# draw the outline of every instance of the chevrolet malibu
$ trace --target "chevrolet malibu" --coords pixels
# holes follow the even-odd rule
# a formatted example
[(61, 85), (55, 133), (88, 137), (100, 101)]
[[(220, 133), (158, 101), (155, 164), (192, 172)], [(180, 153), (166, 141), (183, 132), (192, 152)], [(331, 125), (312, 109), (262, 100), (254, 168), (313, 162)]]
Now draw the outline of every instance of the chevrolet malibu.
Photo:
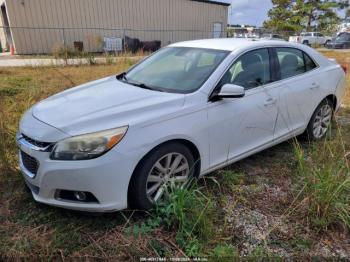
[(175, 185), (182, 186), (194, 177), (199, 177), (305, 132), (310, 139), (317, 140), (324, 138), (329, 128), (333, 114), (340, 107), (345, 87), (345, 68), (326, 58), (308, 46), (278, 41), (233, 39), (215, 39), (191, 41), (173, 44), (162, 49), (139, 63), (126, 72), (82, 85), (65, 91), (41, 101), (26, 112), (21, 120), (17, 138), (19, 149), (19, 165), (35, 200), (42, 203), (65, 208), (85, 211), (100, 212), (119, 210), (129, 207), (147, 209), (165, 198), (169, 188)]

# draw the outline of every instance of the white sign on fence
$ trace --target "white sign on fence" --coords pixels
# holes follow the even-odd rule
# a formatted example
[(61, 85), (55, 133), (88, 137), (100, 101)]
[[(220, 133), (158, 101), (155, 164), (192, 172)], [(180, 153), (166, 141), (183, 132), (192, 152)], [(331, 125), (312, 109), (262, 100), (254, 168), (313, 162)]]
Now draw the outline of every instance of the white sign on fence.
[(122, 38), (114, 38), (104, 37), (104, 49), (106, 52), (115, 51), (122, 51), (123, 49), (123, 43)]

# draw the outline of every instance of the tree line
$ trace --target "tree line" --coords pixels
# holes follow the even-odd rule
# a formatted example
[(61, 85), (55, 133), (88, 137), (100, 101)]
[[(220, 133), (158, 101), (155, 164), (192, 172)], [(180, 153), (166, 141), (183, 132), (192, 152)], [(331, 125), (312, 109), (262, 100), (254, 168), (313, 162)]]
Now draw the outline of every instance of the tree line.
[[(349, 7), (349, 0), (337, 0), (339, 1), (331, 0), (272, 0), (273, 7), (268, 13), (269, 19), (264, 22), (264, 27), (280, 33), (286, 32), (291, 33), (297, 33), (304, 30), (309, 31), (322, 31), (328, 33), (334, 32), (341, 19), (338, 14), (338, 11)], [(345, 14), (350, 15), (349, 9)]]

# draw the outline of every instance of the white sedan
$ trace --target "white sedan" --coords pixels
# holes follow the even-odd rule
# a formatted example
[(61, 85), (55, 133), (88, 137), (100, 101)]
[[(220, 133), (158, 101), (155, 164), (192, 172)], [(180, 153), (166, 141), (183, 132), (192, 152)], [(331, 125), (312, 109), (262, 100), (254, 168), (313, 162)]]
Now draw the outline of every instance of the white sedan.
[(214, 39), (176, 43), (164, 48), (142, 61), (127, 72), (82, 85), (55, 95), (34, 105), (22, 118), (17, 138), (19, 149), (19, 165), (35, 200), (42, 203), (77, 210), (101, 212), (119, 210), (129, 207), (144, 209), (150, 209), (156, 202), (165, 200), (168, 187), (176, 185), (181, 186), (194, 177), (199, 177), (267, 148), (305, 132), (314, 140), (324, 138), (331, 123), (333, 112), (340, 108), (345, 88), (345, 69), (307, 46), (279, 41), (238, 39)]

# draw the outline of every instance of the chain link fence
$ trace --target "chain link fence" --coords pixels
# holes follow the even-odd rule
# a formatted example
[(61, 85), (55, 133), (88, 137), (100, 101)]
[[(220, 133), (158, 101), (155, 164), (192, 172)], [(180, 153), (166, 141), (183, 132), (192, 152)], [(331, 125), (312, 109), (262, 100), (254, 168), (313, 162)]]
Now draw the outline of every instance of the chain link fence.
[(73, 52), (77, 51), (87, 53), (114, 52), (135, 52), (139, 50), (146, 51), (154, 51), (159, 48), (175, 42), (190, 40), (214, 38), (262, 38), (277, 39), (302, 43), (311, 45), (316, 47), (325, 45), (327, 41), (331, 41), (333, 36), (327, 36), (320, 33), (312, 36), (306, 33), (296, 36), (295, 32), (289, 31), (278, 32), (261, 28), (248, 29), (246, 28), (236, 28), (228, 27), (226, 31), (208, 31), (186, 30), (144, 30), (122, 29), (94, 28), (48, 28), (18, 27), (0, 27), (0, 51), (10, 51), (17, 54), (53, 54), (61, 52)]
[[(90, 53), (109, 51), (128, 51), (147, 47), (152, 49), (152, 43), (160, 47), (176, 42), (188, 40), (211, 38), (219, 38), (226, 37), (227, 33), (223, 31), (207, 31), (185, 30), (144, 30), (122, 29), (94, 28), (44, 28), (22, 27), (0, 27), (0, 41), (2, 50), (10, 50), (12, 45), (16, 54), (48, 54), (53, 53), (62, 48), (82, 51)], [(115, 42), (119, 44), (107, 47), (108, 41)]]

